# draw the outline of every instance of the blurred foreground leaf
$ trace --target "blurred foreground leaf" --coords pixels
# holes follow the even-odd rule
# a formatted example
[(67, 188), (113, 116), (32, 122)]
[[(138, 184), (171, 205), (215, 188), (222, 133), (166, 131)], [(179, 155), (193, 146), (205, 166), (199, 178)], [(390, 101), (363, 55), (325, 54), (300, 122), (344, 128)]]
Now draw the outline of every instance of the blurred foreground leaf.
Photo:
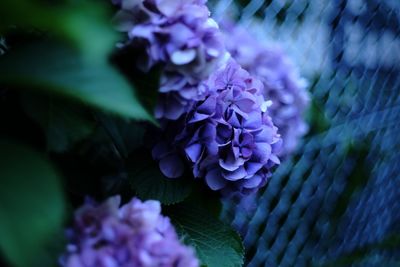
[(136, 119), (149, 120), (153, 120), (149, 114), (139, 102), (136, 97), (132, 87), (116, 70), (106, 63), (98, 63), (94, 64), (82, 59), (79, 55), (64, 47), (53, 44), (43, 43), (35, 43), (12, 51), (4, 56), (0, 59), (0, 83), (13, 87), (33, 88), (44, 91), (51, 94), (76, 100), (85, 104), (118, 114), (124, 116)]
[(185, 243), (195, 248), (197, 255), (201, 261), (202, 266), (213, 267), (235, 267), (243, 265), (244, 249), (240, 236), (228, 226), (224, 224), (216, 218), (211, 215), (206, 211), (192, 204), (182, 203), (165, 209), (167, 214), (171, 219), (177, 231)]
[(0, 140), (0, 248), (9, 262), (16, 266), (21, 267), (31, 266), (37, 264), (37, 260), (45, 253), (44, 248), (48, 243), (61, 228), (64, 215), (64, 200), (60, 182), (58, 177), (52, 166), (43, 158), (37, 153), (23, 146), (12, 143), (5, 140)]
[(41, 126), (46, 136), (47, 146), (47, 150), (60, 153), (65, 152), (78, 142), (89, 136), (95, 130), (95, 122), (89, 119), (85, 111), (78, 106), (72, 104), (57, 100), (51, 97), (41, 97), (36, 95), (29, 94), (23, 95), (22, 100), (23, 107), (28, 115), (37, 123)]
[(105, 55), (109, 53), (117, 40), (117, 35), (109, 21), (111, 16), (107, 14), (106, 9), (99, 1), (58, 1), (56, 4), (51, 1), (27, 0), (5, 0), (0, 2), (0, 35), (16, 28), (36, 28), (51, 34), (61, 40), (65, 40), (81, 51), (83, 55), (93, 60), (100, 59), (106, 59)]
[(116, 50), (111, 59), (114, 65), (127, 77), (137, 90), (138, 97), (141, 102), (150, 113), (153, 113), (159, 100), (159, 89), (161, 81), (160, 79), (162, 70), (161, 66), (157, 65), (151, 68), (148, 72), (144, 72), (138, 69), (132, 59), (138, 59), (143, 57), (143, 51), (135, 49), (131, 47), (126, 47), (128, 48)]

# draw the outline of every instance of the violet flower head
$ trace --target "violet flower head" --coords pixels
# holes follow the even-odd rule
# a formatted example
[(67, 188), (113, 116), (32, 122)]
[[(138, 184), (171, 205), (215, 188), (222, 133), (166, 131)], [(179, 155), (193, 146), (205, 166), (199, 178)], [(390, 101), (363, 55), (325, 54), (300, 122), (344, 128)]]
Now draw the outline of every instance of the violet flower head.
[(203, 100), (209, 92), (202, 82), (199, 81), (188, 76), (183, 75), (176, 72), (164, 72), (161, 77), (159, 92), (160, 92), (159, 96), (158, 103), (155, 109), (155, 118), (162, 119), (176, 120), (189, 109), (193, 102)]
[(282, 149), (279, 155), (284, 157), (294, 151), (300, 139), (307, 132), (308, 127), (304, 119), (304, 113), (309, 103), (309, 96), (307, 90), (307, 83), (300, 75), (290, 58), (284, 53), (280, 47), (263, 44), (250, 35), (248, 30), (238, 26), (228, 23), (223, 23), (222, 27), (225, 34), (226, 48), (237, 62), (252, 75), (261, 80), (264, 85), (264, 89), (263, 93), (266, 98), (272, 101), (272, 106), (267, 110), (274, 123), (279, 129), (283, 142)]
[(208, 77), (210, 73), (214, 71), (220, 60), (226, 53), (223, 43), (223, 37), (216, 22), (210, 18), (210, 12), (206, 5), (206, 0), (113, 0), (114, 4), (120, 5), (121, 9), (116, 16), (118, 28), (122, 31), (127, 32), (129, 40), (127, 47), (133, 47), (144, 51), (141, 55), (141, 59), (137, 62), (137, 66), (146, 72), (156, 64), (161, 64), (165, 71), (163, 75), (158, 104), (155, 113), (156, 117), (160, 119), (166, 118), (174, 120), (187, 111), (191, 103), (205, 96), (200, 82)]
[(148, 69), (158, 63), (164, 63), (167, 70), (174, 71), (199, 79), (203, 79), (207, 77), (212, 69), (213, 63), (224, 54), (223, 38), (219, 30), (216, 22), (210, 18), (210, 12), (207, 7), (204, 0), (121, 0), (115, 3), (121, 5), (121, 10), (117, 15), (117, 20), (119, 21), (120, 29), (127, 32), (130, 39), (133, 43), (144, 48), (146, 52), (145, 63), (141, 67)]
[(111, 197), (101, 205), (88, 201), (75, 214), (74, 226), (69, 231), (69, 243), (67, 251), (61, 260), (62, 266), (69, 267), (174, 267), (198, 267), (199, 263), (192, 249), (181, 244), (173, 227), (168, 218), (160, 214), (161, 209), (159, 201), (148, 201), (142, 202), (138, 199), (134, 199), (120, 208), (120, 197)]
[[(238, 192), (245, 193), (253, 192), (265, 184), (273, 166), (280, 163), (277, 154), (280, 148), (281, 140), (277, 131), (266, 111), (270, 102), (264, 100), (262, 93), (262, 83), (250, 76), (248, 72), (241, 68), (237, 63), (232, 60), (226, 65), (210, 76), (206, 84), (210, 93), (205, 99), (194, 104), (190, 112), (186, 113), (183, 129), (172, 142), (175, 153), (168, 151), (167, 146), (163, 151), (159, 144), (152, 152), (159, 157), (161, 171), (169, 177), (170, 167), (166, 168), (161, 164), (167, 156), (171, 160), (169, 166), (178, 162), (179, 154), (186, 158), (191, 163), (194, 176), (204, 178), (208, 186), (213, 190), (220, 190), (224, 193)], [(175, 150), (179, 147), (181, 152)]]

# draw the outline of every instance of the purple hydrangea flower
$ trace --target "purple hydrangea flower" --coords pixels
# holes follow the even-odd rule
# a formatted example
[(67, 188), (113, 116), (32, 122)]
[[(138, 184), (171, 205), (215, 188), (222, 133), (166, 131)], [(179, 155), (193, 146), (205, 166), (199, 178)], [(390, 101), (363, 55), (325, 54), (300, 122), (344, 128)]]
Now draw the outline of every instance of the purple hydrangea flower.
[(176, 72), (164, 72), (161, 77), (159, 92), (160, 92), (158, 103), (155, 110), (155, 117), (159, 119), (165, 118), (171, 120), (177, 120), (182, 114), (188, 110), (193, 102), (203, 100), (208, 92), (207, 88), (199, 81), (188, 76), (183, 75)]
[(179, 122), (182, 130), (171, 142), (160, 143), (153, 149), (153, 156), (160, 161), (161, 171), (168, 177), (176, 177), (183, 172), (170, 166), (183, 166), (179, 162), (183, 156), (191, 162), (194, 176), (204, 178), (208, 186), (213, 190), (220, 190), (224, 193), (235, 192), (248, 193), (256, 190), (265, 184), (273, 166), (280, 163), (277, 156), (281, 141), (277, 131), (266, 111), (271, 102), (265, 101), (261, 93), (263, 86), (261, 82), (251, 77), (248, 72), (241, 68), (237, 63), (232, 60), (228, 64), (212, 74), (205, 84), (208, 89), (209, 94), (203, 101), (199, 101), (194, 104), (190, 112), (186, 114), (184, 120)]
[(301, 78), (298, 71), (288, 56), (278, 46), (266, 46), (249, 34), (249, 31), (239, 26), (236, 26), (228, 22), (229, 23), (222, 23), (222, 28), (225, 33), (226, 47), (234, 59), (245, 69), (252, 75), (261, 80), (264, 85), (264, 89), (263, 93), (266, 98), (272, 101), (272, 106), (267, 110), (274, 123), (279, 129), (283, 142), (282, 149), (279, 155), (286, 156), (295, 150), (299, 140), (307, 131), (308, 127), (304, 119), (304, 113), (309, 103), (309, 97), (306, 90), (307, 84), (305, 80)]
[(162, 76), (162, 83), (160, 89), (159, 103), (156, 109), (156, 117), (175, 120), (187, 110), (191, 103), (205, 96), (203, 89), (199, 82), (208, 77), (210, 73), (214, 71), (225, 52), (222, 35), (216, 22), (210, 18), (210, 13), (206, 5), (206, 0), (112, 0), (121, 7), (121, 11), (117, 14), (116, 18), (119, 29), (128, 33), (129, 45), (145, 50), (143, 57), (137, 65), (143, 70), (147, 71), (156, 64), (162, 64), (165, 72)]
[(181, 244), (169, 218), (162, 216), (159, 201), (148, 201), (142, 202), (136, 198), (119, 208), (120, 197), (113, 197), (99, 205), (89, 200), (83, 206), (75, 212), (74, 227), (69, 231), (69, 243), (66, 254), (62, 257), (61, 264), (66, 267), (158, 267), (198, 267), (199, 263), (192, 249)]

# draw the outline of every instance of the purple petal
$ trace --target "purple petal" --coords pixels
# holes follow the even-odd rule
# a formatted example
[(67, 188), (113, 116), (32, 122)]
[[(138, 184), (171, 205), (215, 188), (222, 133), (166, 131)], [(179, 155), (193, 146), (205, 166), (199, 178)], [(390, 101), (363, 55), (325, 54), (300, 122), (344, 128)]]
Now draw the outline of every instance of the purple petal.
[(271, 157), (272, 149), (271, 145), (267, 143), (256, 143), (255, 150), (254, 148), (253, 155), (262, 163), (264, 163)]
[(197, 162), (199, 159), (201, 155), (202, 149), (202, 145), (195, 143), (185, 148), (186, 155), (189, 157), (192, 162)]
[(243, 117), (243, 118), (247, 119), (248, 117), (248, 113), (247, 113), (239, 108), (238, 106), (234, 104), (234, 105), (231, 106), (232, 110), (236, 111), (234, 112), (236, 113)]
[(156, 144), (152, 150), (152, 155), (153, 159), (158, 160), (162, 158), (171, 151), (171, 150), (165, 142), (160, 142)]
[(196, 113), (198, 112), (194, 113), (192, 118), (189, 121), (189, 123), (193, 123), (201, 121), (206, 119), (210, 117), (210, 115), (206, 114)]
[[(193, 38), (195, 38), (194, 32), (186, 25), (182, 23), (176, 23), (169, 27), (169, 31), (171, 34), (172, 41), (169, 44), (174, 46), (175, 47), (180, 49), (182, 46), (186, 45), (187, 41)], [(176, 51), (169, 49), (167, 50), (170, 50), (170, 54), (171, 54)]]
[(171, 56), (171, 60), (174, 64), (178, 65), (182, 65), (187, 64), (194, 60), (194, 59), (196, 56), (196, 50), (192, 49), (187, 49), (189, 50), (183, 50), (175, 51)]
[(259, 171), (264, 165), (264, 164), (256, 162), (247, 162), (245, 166), (246, 170), (248, 174), (249, 175), (253, 175)]
[(197, 99), (198, 97), (198, 90), (197, 86), (193, 86), (188, 84), (189, 85), (187, 85), (183, 87), (179, 90), (180, 95), (186, 99), (191, 100)]
[(254, 96), (246, 92), (243, 92), (241, 95), (242, 98), (239, 100), (235, 101), (235, 104), (243, 111), (247, 113), (251, 112), (254, 108), (256, 102)]
[(217, 136), (217, 142), (220, 144), (225, 144), (228, 142), (232, 135), (232, 128), (228, 125), (220, 123), (219, 123), (216, 128)]
[(276, 164), (280, 164), (280, 160), (279, 159), (276, 155), (272, 154), (271, 154), (269, 159)]
[(207, 185), (213, 190), (215, 191), (224, 188), (227, 183), (227, 181), (222, 177), (221, 173), (218, 169), (214, 169), (212, 170), (207, 172), (206, 176), (205, 177)]
[(171, 120), (177, 120), (184, 112), (184, 106), (182, 106), (182, 104), (177, 101), (171, 101), (165, 106), (167, 106), (165, 110), (164, 111), (164, 117)]
[(240, 162), (232, 161), (227, 162), (221, 159), (219, 161), (219, 165), (224, 169), (228, 171), (234, 171), (238, 169), (243, 163), (243, 161)]
[(231, 145), (224, 146), (226, 147), (221, 148), (221, 152), (226, 155), (224, 159), (219, 159), (219, 165), (224, 169), (228, 171), (232, 171), (236, 170), (241, 166), (244, 164), (244, 160), (241, 158), (236, 157), (232, 147), (231, 146)]
[(212, 96), (211, 96), (207, 98), (197, 109), (198, 112), (206, 114), (212, 114), (215, 110), (216, 102), (216, 98)]
[(228, 171), (224, 171), (223, 173), (223, 177), (224, 175), (225, 179), (232, 181), (236, 181), (245, 178), (247, 175), (247, 173), (244, 167), (242, 166), (239, 167), (239, 168), (234, 171), (230, 172)]
[(262, 120), (261, 113), (259, 112), (251, 112), (246, 120), (243, 120), (243, 127), (247, 129), (256, 129), (260, 128), (262, 124)]
[(252, 155), (252, 151), (254, 151), (250, 148), (244, 147), (241, 149), (241, 153), (244, 158), (248, 158)]
[(241, 136), (240, 136), (242, 140), (241, 140), (240, 144), (242, 145), (240, 146), (248, 146), (253, 144), (254, 142), (254, 140), (253, 135), (247, 132), (242, 132)]
[(232, 115), (231, 113), (228, 119), (228, 123), (229, 123), (234, 127), (235, 127), (239, 128), (241, 123), (240, 123), (239, 119), (237, 115), (237, 113), (233, 112), (232, 111)]
[(66, 267), (83, 267), (85, 266), (81, 261), (80, 257), (77, 255), (73, 255), (71, 256), (70, 256), (66, 265)]
[(183, 174), (184, 170), (184, 166), (182, 160), (175, 154), (170, 154), (160, 160), (159, 165), (160, 169), (165, 176), (169, 178), (177, 178), (181, 176)]
[(129, 36), (130, 38), (139, 37), (151, 40), (155, 37), (153, 37), (154, 30), (155, 32), (156, 27), (152, 25), (137, 25), (129, 32)]
[(255, 135), (255, 142), (261, 142), (272, 143), (274, 137), (276, 133), (271, 127), (263, 126), (258, 134)]
[(242, 186), (249, 189), (255, 188), (259, 186), (262, 182), (262, 179), (260, 175), (255, 175), (249, 179), (247, 179), (243, 180)]
[(161, 12), (165, 15), (167, 16), (171, 16), (175, 14), (178, 11), (179, 7), (183, 5), (184, 1), (185, 0), (156, 0), (157, 6), (160, 11)]

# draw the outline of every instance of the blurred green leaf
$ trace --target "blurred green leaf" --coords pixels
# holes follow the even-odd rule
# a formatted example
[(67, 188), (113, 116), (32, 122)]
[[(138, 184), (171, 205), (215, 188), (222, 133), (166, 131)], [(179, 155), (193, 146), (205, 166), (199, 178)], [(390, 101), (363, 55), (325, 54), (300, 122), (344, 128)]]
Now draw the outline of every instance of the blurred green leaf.
[(117, 39), (117, 33), (114, 31), (110, 22), (110, 15), (107, 14), (106, 9), (99, 1), (58, 1), (56, 4), (51, 1), (29, 0), (20, 0), (16, 1), (10, 0), (6, 0), (0, 2), (0, 10), (2, 11), (0, 17), (0, 35), (16, 27), (20, 27), (24, 28), (31, 27), (43, 30), (60, 39), (65, 40), (81, 51), (83, 55), (91, 60), (104, 60), (113, 47)]
[(105, 63), (99, 63), (93, 64), (85, 60), (71, 50), (64, 47), (53, 44), (43, 43), (37, 43), (15, 50), (3, 56), (0, 60), (0, 84), (5, 84), (11, 87), (22, 87), (33, 88), (47, 92), (56, 95), (79, 101), (85, 104), (121, 115), (136, 119), (147, 120), (153, 119), (136, 98), (133, 87), (113, 68)]
[(161, 69), (157, 67), (152, 69), (147, 73), (143, 73), (138, 71), (134, 73), (132, 73), (130, 77), (141, 77), (138, 79), (133, 79), (133, 83), (138, 93), (138, 97), (148, 111), (148, 112), (152, 113), (155, 109), (158, 99), (159, 93), (160, 81)]
[(193, 178), (183, 177), (171, 179), (164, 176), (161, 172), (156, 162), (148, 154), (148, 152), (139, 150), (134, 152), (134, 156), (130, 157), (127, 163), (128, 175), (129, 182), (139, 198), (144, 200), (151, 199), (155, 199), (166, 205), (177, 203), (182, 201), (189, 196), (192, 190)]
[(171, 219), (178, 233), (185, 243), (194, 247), (199, 258), (203, 266), (212, 267), (235, 267), (243, 265), (244, 249), (240, 236), (232, 229), (228, 226), (224, 224), (205, 210), (200, 208), (196, 205), (183, 203), (177, 205), (166, 207), (165, 212)]
[(44, 248), (53, 237), (61, 228), (64, 216), (64, 210), (65, 206), (61, 184), (55, 170), (41, 155), (21, 145), (16, 144), (6, 140), (0, 140), (0, 248), (5, 256), (11, 264), (20, 267), (32, 266), (45, 253)]
[(128, 49), (121, 49), (116, 51), (112, 56), (112, 61), (118, 68), (130, 81), (134, 85), (137, 90), (138, 97), (141, 102), (150, 113), (154, 111), (158, 100), (159, 94), (160, 80), (161, 72), (162, 68), (159, 66), (155, 66), (145, 73), (138, 69), (134, 62), (132, 62), (132, 58), (137, 59), (143, 57), (143, 52), (136, 49), (130, 48)]
[(326, 131), (330, 128), (330, 124), (329, 120), (326, 116), (323, 109), (319, 103), (314, 99), (312, 99), (311, 104), (308, 110), (306, 115), (308, 123), (310, 128), (308, 134), (309, 136), (322, 133)]
[(46, 136), (47, 146), (47, 150), (61, 153), (66, 151), (78, 142), (89, 136), (95, 130), (95, 124), (94, 120), (90, 120), (89, 117), (82, 108), (72, 104), (57, 100), (51, 97), (42, 97), (35, 95), (29, 94), (22, 96), (22, 103), (26, 113), (37, 123), (41, 126)]

